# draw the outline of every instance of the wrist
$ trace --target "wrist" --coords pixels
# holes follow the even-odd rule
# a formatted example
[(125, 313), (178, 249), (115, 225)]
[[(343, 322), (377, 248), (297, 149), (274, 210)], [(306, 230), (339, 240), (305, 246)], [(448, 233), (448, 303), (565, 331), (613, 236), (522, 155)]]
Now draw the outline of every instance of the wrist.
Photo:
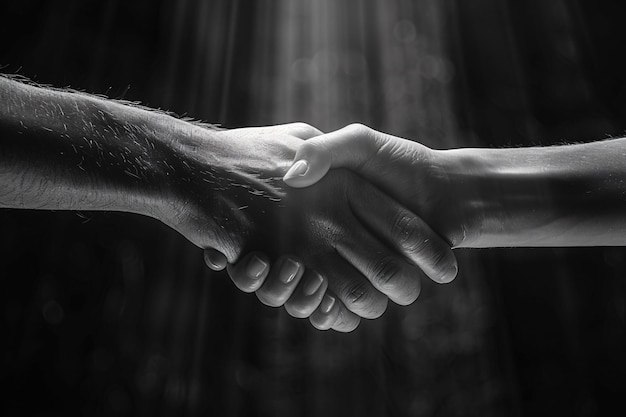
[[(258, 219), (265, 218), (275, 211), (275, 206), (279, 205), (284, 194), (280, 180), (295, 152), (293, 144), (283, 144), (275, 137), (265, 140), (259, 137), (247, 137), (245, 131), (217, 131), (183, 121), (162, 119), (158, 123), (169, 133), (161, 135), (160, 142), (166, 150), (163, 160), (163, 184), (156, 217), (179, 232), (197, 246), (202, 248), (211, 247), (223, 253), (233, 263), (251, 241), (259, 224)], [(288, 149), (288, 156), (279, 156)]]
[(441, 223), (438, 227), (454, 248), (459, 247), (472, 247), (479, 239), (487, 214), (487, 210), (481, 196), (483, 195), (484, 187), (482, 183), (485, 176), (485, 166), (480, 154), (471, 149), (453, 149), (449, 150), (432, 150), (432, 166), (436, 167), (435, 184), (441, 196), (440, 201), (436, 208), (436, 212), (431, 215)]
[(554, 191), (561, 186), (559, 179), (542, 161), (537, 160), (538, 155), (528, 148), (500, 149), (463, 148), (444, 151), (445, 169), (448, 176), (452, 198), (451, 205), (456, 206), (464, 239), (457, 247), (491, 247), (542, 246), (542, 240), (551, 238), (549, 230), (559, 217), (554, 201), (557, 195)]

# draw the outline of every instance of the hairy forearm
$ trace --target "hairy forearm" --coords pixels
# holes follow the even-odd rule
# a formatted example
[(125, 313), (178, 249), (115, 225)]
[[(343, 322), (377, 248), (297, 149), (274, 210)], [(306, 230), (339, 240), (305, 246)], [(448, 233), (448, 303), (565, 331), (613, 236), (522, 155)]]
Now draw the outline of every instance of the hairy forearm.
[[(0, 207), (61, 210), (107, 210), (137, 213), (160, 219), (173, 227), (178, 226), (193, 193), (202, 194), (202, 203), (215, 215), (205, 220), (205, 231), (217, 233), (220, 210), (229, 196), (228, 184), (234, 175), (232, 167), (226, 168), (235, 153), (218, 133), (162, 113), (86, 94), (42, 88), (0, 77)], [(200, 192), (188, 185), (193, 181), (205, 185)]]
[(136, 212), (146, 214), (160, 191), (161, 177), (166, 174), (160, 158), (165, 149), (164, 142), (156, 140), (150, 128), (156, 122), (158, 115), (139, 109), (87, 95), (36, 87), (0, 77), (0, 150), (0, 205), (5, 207), (46, 209), (101, 210), (115, 210)]
[(37, 87), (0, 76), (0, 207), (60, 210), (108, 210), (138, 213), (159, 219), (181, 233), (197, 246), (212, 247), (225, 253), (230, 261), (234, 261), (255, 230), (249, 217), (256, 214), (260, 217), (280, 200), (281, 194), (270, 179), (279, 174), (279, 163), (287, 164), (293, 153), (294, 145), (287, 145), (277, 140), (259, 141), (246, 136), (246, 132), (220, 131), (137, 106), (80, 93)]
[(458, 208), (464, 229), (459, 247), (559, 246), (609, 246), (626, 244), (626, 138), (584, 144), (537, 148), (495, 149), (465, 149), (438, 151), (443, 160), (454, 205)]

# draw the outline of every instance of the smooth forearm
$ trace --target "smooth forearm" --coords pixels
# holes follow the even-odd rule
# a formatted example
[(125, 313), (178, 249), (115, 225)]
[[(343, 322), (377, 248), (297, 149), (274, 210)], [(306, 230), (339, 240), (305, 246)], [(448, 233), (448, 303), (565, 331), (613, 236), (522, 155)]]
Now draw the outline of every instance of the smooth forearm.
[(462, 220), (464, 237), (459, 247), (560, 246), (609, 246), (626, 244), (626, 138), (585, 144), (536, 148), (494, 149), (461, 149), (438, 152), (444, 157), (451, 198)]

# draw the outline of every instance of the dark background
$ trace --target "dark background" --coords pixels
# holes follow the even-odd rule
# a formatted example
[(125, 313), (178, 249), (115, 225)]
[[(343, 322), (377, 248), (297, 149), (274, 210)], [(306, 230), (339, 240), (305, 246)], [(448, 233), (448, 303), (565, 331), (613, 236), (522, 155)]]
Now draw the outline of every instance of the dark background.
[[(621, 248), (523, 249), (457, 250), (461, 271), (455, 283), (440, 287), (425, 281), (420, 300), (408, 307), (391, 306), (382, 319), (364, 322), (350, 335), (315, 331), (306, 321), (293, 319), (283, 310), (262, 306), (254, 296), (238, 292), (224, 273), (212, 273), (203, 266), (201, 251), (161, 223), (139, 216), (120, 213), (81, 213), (4, 210), (0, 212), (0, 303), (2, 310), (1, 416), (111, 415), (310, 416), (599, 416), (624, 414), (626, 389), (625, 250)], [(273, 124), (301, 120), (327, 131), (357, 121), (386, 132), (421, 141), (434, 148), (526, 146), (597, 140), (623, 135), (626, 121), (625, 31), (621, 28), (626, 7), (615, 1), (474, 0), (358, 1), (202, 1), (198, 0), (66, 1), (0, 1), (0, 64), (3, 73), (18, 73), (41, 83), (131, 100), (228, 127)]]

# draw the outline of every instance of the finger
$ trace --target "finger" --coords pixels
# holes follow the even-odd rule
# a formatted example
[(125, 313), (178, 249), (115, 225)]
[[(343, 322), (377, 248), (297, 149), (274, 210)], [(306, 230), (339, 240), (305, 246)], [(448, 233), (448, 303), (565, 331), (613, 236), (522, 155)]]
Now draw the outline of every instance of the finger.
[[(409, 305), (418, 298), (421, 290), (421, 283), (420, 279), (423, 274), (419, 268), (408, 262), (401, 256), (393, 252), (380, 241), (372, 236), (367, 230), (353, 228), (347, 236), (348, 240), (338, 242), (336, 248), (339, 254), (365, 277), (366, 277), (374, 288), (396, 303), (402, 305)], [(359, 242), (356, 246), (354, 242)]]
[(337, 318), (331, 329), (341, 332), (350, 332), (356, 329), (360, 323), (361, 319), (342, 305), (340, 305)]
[(377, 149), (376, 136), (377, 132), (363, 125), (355, 124), (343, 128), (333, 132), (315, 137), (301, 144), (296, 153), (293, 164), (283, 177), (283, 181), (291, 187), (300, 188), (309, 186), (317, 182), (324, 177), (330, 168), (342, 167), (352, 169), (356, 169), (376, 155)]
[[(420, 218), (374, 187), (366, 183), (360, 183), (357, 187), (350, 189), (350, 205), (356, 216), (392, 247), (421, 269), (432, 280), (439, 283), (448, 283), (456, 277), (458, 270), (457, 260), (449, 244), (440, 237)], [(396, 284), (400, 289), (405, 282), (397, 265), (371, 255), (375, 261), (374, 266), (380, 270), (385, 270), (389, 269), (389, 273), (398, 274), (393, 281), (386, 282), (393, 288)], [(349, 252), (354, 246), (346, 245), (345, 249)], [(359, 254), (352, 254), (353, 259)]]
[(309, 320), (314, 327), (319, 330), (328, 330), (334, 325), (338, 318), (340, 309), (345, 309), (345, 307), (329, 289), (324, 295), (321, 302), (314, 312), (309, 316)]
[(222, 271), (226, 266), (228, 262), (226, 256), (220, 252), (212, 248), (205, 248), (204, 251), (204, 259), (207, 266), (214, 271)]
[(324, 296), (321, 304), (309, 318), (309, 320), (314, 327), (319, 330), (325, 330), (332, 329), (341, 332), (350, 332), (356, 329), (360, 323), (361, 318), (348, 310), (338, 298), (329, 290)]
[(274, 307), (278, 307), (283, 305), (287, 301), (298, 285), (305, 269), (301, 262), (290, 256), (281, 256), (273, 266), (268, 276), (262, 286), (256, 291), (256, 295), (263, 304)]
[(285, 304), (285, 308), (290, 315), (297, 318), (305, 318), (310, 316), (320, 304), (328, 286), (327, 280), (320, 274), (308, 268), (303, 275), (297, 287)]
[(248, 293), (256, 291), (257, 289), (261, 287), (270, 270), (269, 263), (265, 254), (258, 252), (253, 252), (246, 255), (236, 263), (227, 265), (227, 272), (234, 284), (241, 290)]
[(332, 255), (326, 255), (323, 262), (316, 267), (322, 275), (326, 277), (328, 281), (328, 287), (339, 299), (348, 310), (360, 317), (373, 319), (381, 316), (387, 308), (388, 301), (388, 297), (375, 288), (362, 273), (345, 260), (339, 253)]

